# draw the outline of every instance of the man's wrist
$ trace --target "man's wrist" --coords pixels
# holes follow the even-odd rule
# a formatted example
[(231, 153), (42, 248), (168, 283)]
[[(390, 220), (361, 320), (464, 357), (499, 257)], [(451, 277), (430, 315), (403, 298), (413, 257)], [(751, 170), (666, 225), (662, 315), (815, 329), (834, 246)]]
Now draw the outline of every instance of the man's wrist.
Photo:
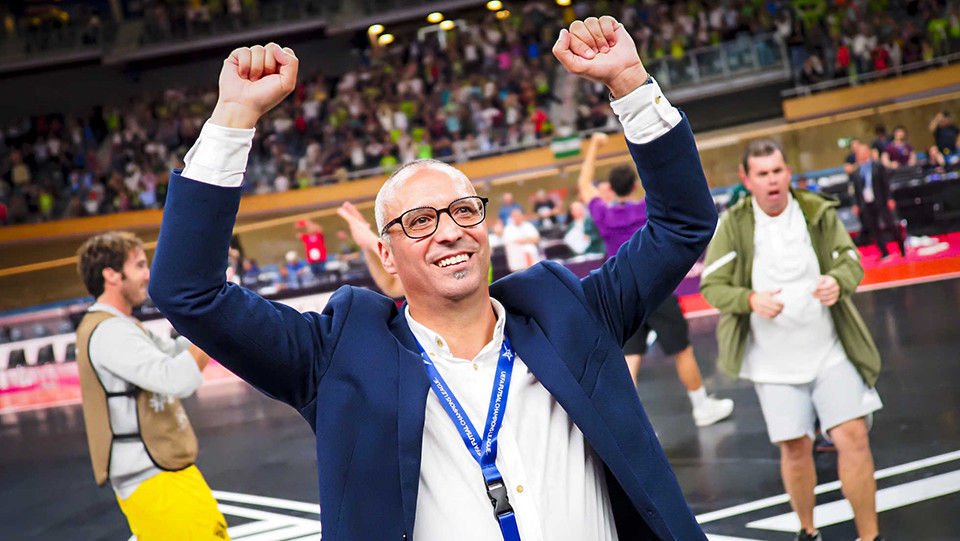
[(259, 112), (253, 110), (248, 107), (238, 104), (218, 102), (210, 118), (210, 122), (218, 126), (230, 128), (251, 129), (255, 127), (260, 117)]
[(629, 94), (639, 87), (645, 84), (649, 81), (649, 75), (641, 64), (638, 64), (621, 72), (613, 79), (605, 83), (614, 99), (618, 99)]

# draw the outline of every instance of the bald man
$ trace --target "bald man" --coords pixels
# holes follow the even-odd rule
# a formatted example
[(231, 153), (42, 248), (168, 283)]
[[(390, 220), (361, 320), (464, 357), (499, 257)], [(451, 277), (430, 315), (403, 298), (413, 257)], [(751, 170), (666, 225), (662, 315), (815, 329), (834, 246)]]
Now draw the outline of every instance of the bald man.
[(488, 286), (490, 251), (486, 223), (487, 202), (460, 171), (442, 162), (421, 159), (398, 169), (382, 187), (376, 201), (377, 253), (385, 270), (401, 280), (408, 301), (399, 308), (392, 300), (361, 288), (341, 287), (321, 313), (301, 313), (223, 281), (223, 263), (239, 202), (243, 171), (257, 121), (295, 87), (298, 61), (293, 51), (273, 44), (238, 49), (223, 63), (218, 104), (180, 173), (173, 173), (154, 264), (151, 297), (180, 332), (261, 391), (296, 408), (316, 433), (324, 540), (533, 540), (704, 539), (636, 394), (620, 347), (682, 279), (711, 238), (717, 220), (689, 125), (646, 73), (629, 33), (612, 17), (577, 21), (561, 32), (553, 52), (567, 70), (608, 86), (647, 193), (649, 225), (624, 244), (617, 257), (582, 281), (559, 265), (545, 261)]

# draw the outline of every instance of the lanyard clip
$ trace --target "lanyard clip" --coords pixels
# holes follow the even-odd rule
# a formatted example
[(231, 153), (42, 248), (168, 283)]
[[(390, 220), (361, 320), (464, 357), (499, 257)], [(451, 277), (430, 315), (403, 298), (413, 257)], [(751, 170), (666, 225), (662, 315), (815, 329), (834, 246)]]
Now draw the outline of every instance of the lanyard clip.
[(506, 487), (501, 477), (486, 482), (486, 490), (489, 498), (494, 509), (495, 518), (499, 521), (501, 517), (507, 514), (513, 513), (512, 507), (509, 503)]

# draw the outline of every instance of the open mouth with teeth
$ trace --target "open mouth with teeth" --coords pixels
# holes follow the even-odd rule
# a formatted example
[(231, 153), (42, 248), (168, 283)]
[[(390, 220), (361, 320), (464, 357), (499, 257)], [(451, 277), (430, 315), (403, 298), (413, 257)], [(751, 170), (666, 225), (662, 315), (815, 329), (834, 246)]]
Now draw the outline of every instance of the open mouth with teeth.
[(445, 268), (457, 266), (465, 263), (470, 259), (471, 255), (467, 253), (462, 253), (450, 256), (441, 259), (434, 262), (435, 265), (441, 268)]

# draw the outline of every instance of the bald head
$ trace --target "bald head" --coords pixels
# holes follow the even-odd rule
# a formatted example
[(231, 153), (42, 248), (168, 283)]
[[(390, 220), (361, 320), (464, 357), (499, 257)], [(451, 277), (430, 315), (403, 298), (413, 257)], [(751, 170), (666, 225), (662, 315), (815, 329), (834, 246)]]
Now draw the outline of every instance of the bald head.
[(393, 208), (403, 186), (407, 181), (425, 172), (439, 173), (449, 178), (451, 183), (462, 184), (470, 194), (476, 194), (475, 188), (465, 174), (456, 168), (440, 160), (428, 159), (420, 159), (408, 163), (393, 173), (383, 185), (379, 191), (375, 203), (375, 216), (378, 233), (382, 232), (385, 225), (388, 221), (398, 217), (391, 215), (391, 211), (398, 215), (405, 209), (397, 209)]

